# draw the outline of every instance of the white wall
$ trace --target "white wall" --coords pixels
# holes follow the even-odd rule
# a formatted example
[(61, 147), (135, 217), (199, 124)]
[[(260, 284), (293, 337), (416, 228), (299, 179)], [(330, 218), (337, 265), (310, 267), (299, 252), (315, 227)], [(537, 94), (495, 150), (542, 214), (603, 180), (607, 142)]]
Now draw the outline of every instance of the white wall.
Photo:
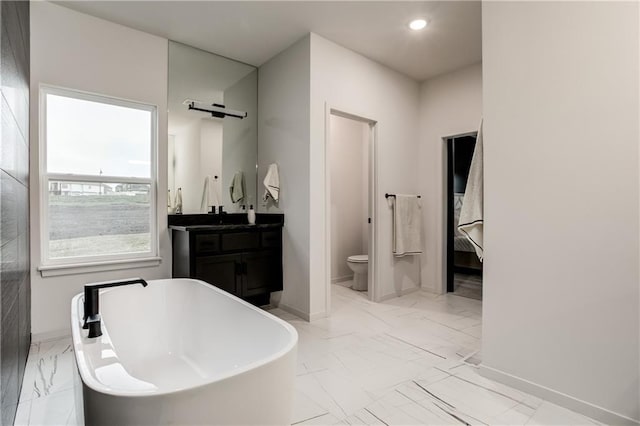
[(368, 210), (368, 142), (369, 127), (366, 123), (334, 115), (330, 116), (330, 139), (329, 148), (331, 192), (330, 190), (331, 214), (331, 282), (341, 282), (350, 286), (352, 282), (346, 281), (353, 277), (353, 273), (347, 263), (347, 258), (352, 255), (367, 254), (368, 246), (368, 228), (367, 224)]
[(196, 119), (180, 127), (172, 130), (174, 152), (168, 152), (174, 156), (171, 161), (175, 164), (174, 169), (174, 174), (168, 180), (174, 180), (174, 186), (170, 188), (172, 196), (172, 206), (175, 207), (176, 196), (179, 188), (181, 189), (182, 199), (182, 211), (185, 213), (196, 213), (199, 211), (200, 203), (196, 194), (197, 190), (193, 185), (193, 182), (200, 182), (199, 176), (200, 166), (200, 120)]
[(327, 262), (326, 193), (328, 180), (325, 166), (326, 106), (377, 122), (377, 173), (379, 183), (375, 203), (378, 250), (376, 257), (378, 279), (380, 286), (379, 299), (389, 298), (419, 288), (419, 258), (394, 259), (391, 252), (391, 210), (384, 197), (384, 192), (418, 193), (417, 171), (419, 87), (415, 81), (312, 33), (262, 66), (259, 71), (259, 183), (264, 177), (269, 162), (278, 162), (281, 173), (281, 201), (279, 206), (260, 206), (260, 212), (285, 212), (284, 256), (285, 280), (281, 303), (285, 308), (307, 319), (319, 318), (327, 314)]
[[(201, 208), (205, 176), (219, 176), (218, 182), (214, 182), (219, 197), (222, 193), (221, 184), (223, 149), (223, 123), (217, 119), (195, 117), (189, 121), (183, 121), (180, 126), (175, 126), (171, 129), (173, 140), (173, 150), (169, 149), (169, 161), (173, 163), (173, 174), (170, 168), (168, 181), (173, 184), (169, 186), (172, 196), (172, 207), (175, 207), (175, 198), (178, 189), (182, 188), (183, 213), (188, 214), (204, 213)], [(172, 147), (171, 141), (168, 147)]]
[(639, 283), (638, 168), (639, 118), (639, 6), (637, 2), (483, 2), (483, 92), (485, 183), (485, 234), (483, 354), (485, 373), (611, 423), (640, 422)]
[(168, 183), (168, 188), (171, 192), (169, 195), (171, 199), (169, 200), (172, 204), (175, 196), (175, 176), (176, 172), (175, 151), (175, 136), (170, 134), (168, 136), (168, 175), (167, 179)]
[[(149, 279), (170, 277), (171, 253), (166, 214), (167, 158), (167, 40), (137, 31), (45, 2), (32, 2), (31, 7), (31, 91), (30, 130), (33, 148), (30, 155), (31, 169), (31, 227), (32, 331), (34, 340), (51, 335), (70, 333), (70, 298), (82, 290), (83, 283), (136, 276)], [(40, 188), (38, 140), (39, 84), (49, 84), (157, 105), (158, 115), (158, 165), (158, 189), (158, 219), (161, 264), (154, 267), (43, 278), (37, 270), (41, 263), (40, 248), (40, 205), (38, 193)]]
[(420, 93), (420, 122), (419, 179), (423, 201), (423, 215), (425, 250), (422, 256), (422, 287), (437, 293), (446, 292), (446, 269), (444, 265), (446, 253), (446, 217), (445, 213), (446, 203), (446, 147), (442, 138), (477, 131), (482, 115), (482, 64), (477, 64), (430, 79), (421, 84)]
[(370, 194), (372, 181), (370, 160), (371, 162), (371, 141), (373, 130), (370, 124), (361, 122), (362, 129), (361, 136), (362, 140), (361, 143), (363, 147), (362, 154), (360, 159), (361, 163), (361, 179), (364, 184), (361, 194), (361, 200), (363, 208), (362, 214), (363, 214), (360, 225), (362, 236), (362, 254), (369, 254), (370, 226), (368, 222), (370, 215), (370, 210), (371, 206), (370, 199)]
[(285, 226), (283, 230), (283, 244), (284, 290), (281, 295), (273, 294), (274, 302), (304, 318), (309, 318), (309, 232), (310, 227), (309, 202), (309, 130), (310, 42), (309, 37), (305, 37), (275, 57), (259, 68), (258, 105), (258, 131), (259, 135), (258, 158), (258, 195), (261, 199), (264, 192), (263, 181), (269, 164), (278, 163), (280, 173), (280, 200), (278, 205), (258, 203), (258, 211), (267, 213), (283, 212), (285, 216)]
[[(223, 151), (223, 130), (224, 126), (221, 121), (209, 119), (203, 119), (201, 124), (200, 141), (200, 154), (199, 158), (200, 164), (200, 178), (198, 182), (202, 182), (198, 200), (198, 207), (201, 207), (204, 184), (205, 177), (209, 176), (214, 179), (210, 184), (213, 185), (216, 196), (218, 200), (222, 200), (222, 189)], [(216, 203), (216, 200), (210, 199), (210, 203)], [(207, 206), (207, 212), (211, 208)], [(219, 177), (215, 181), (215, 176)]]
[[(222, 165), (223, 170), (222, 177), (222, 203), (228, 212), (242, 212), (240, 205), (245, 205), (248, 210), (250, 204), (256, 205), (256, 175), (257, 153), (257, 101), (258, 71), (255, 70), (224, 91), (224, 103), (228, 108), (247, 112), (247, 118), (243, 119), (228, 117), (224, 119), (223, 147), (221, 152), (224, 158)], [(242, 171), (245, 179), (245, 200), (236, 204), (232, 203), (229, 189), (236, 171)]]
[(310, 200), (310, 261), (311, 297), (310, 314), (312, 318), (325, 315), (327, 310), (326, 289), (327, 250), (325, 237), (326, 231), (326, 190), (327, 182), (325, 159), (326, 106), (373, 120), (377, 122), (377, 165), (378, 187), (375, 196), (375, 219), (373, 224), (377, 236), (376, 275), (379, 284), (378, 299), (389, 298), (417, 288), (420, 284), (419, 270), (420, 258), (410, 257), (396, 259), (392, 256), (391, 237), (391, 210), (384, 197), (384, 192), (399, 193), (418, 193), (420, 189), (417, 179), (418, 158), (415, 154), (419, 145), (418, 127), (419, 87), (418, 83), (407, 77), (323, 38), (311, 33), (310, 149), (309, 153), (310, 177), (308, 190), (313, 195)]

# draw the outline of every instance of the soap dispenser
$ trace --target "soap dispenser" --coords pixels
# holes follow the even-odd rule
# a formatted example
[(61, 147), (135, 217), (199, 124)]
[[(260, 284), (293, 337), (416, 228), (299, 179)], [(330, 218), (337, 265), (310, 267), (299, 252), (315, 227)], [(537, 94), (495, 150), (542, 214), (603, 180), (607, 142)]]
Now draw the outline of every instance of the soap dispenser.
[(256, 219), (256, 214), (252, 204), (250, 206), (247, 214), (248, 222), (251, 225), (255, 225)]

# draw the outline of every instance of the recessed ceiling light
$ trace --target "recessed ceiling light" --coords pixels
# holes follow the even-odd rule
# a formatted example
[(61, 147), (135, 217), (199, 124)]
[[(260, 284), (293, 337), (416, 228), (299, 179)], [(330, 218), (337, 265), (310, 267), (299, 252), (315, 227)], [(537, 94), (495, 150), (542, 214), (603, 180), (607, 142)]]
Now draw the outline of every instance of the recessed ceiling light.
[(428, 22), (424, 19), (415, 19), (409, 23), (409, 27), (413, 30), (420, 30), (426, 27)]

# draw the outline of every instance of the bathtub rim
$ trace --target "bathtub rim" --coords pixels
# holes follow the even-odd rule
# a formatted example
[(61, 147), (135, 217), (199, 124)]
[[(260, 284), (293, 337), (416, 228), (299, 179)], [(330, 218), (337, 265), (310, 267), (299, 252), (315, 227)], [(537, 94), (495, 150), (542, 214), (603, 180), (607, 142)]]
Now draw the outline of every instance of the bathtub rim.
[[(108, 387), (93, 377), (86, 362), (84, 353), (82, 349), (84, 340), (89, 338), (82, 334), (80, 309), (84, 295), (83, 291), (72, 298), (71, 305), (72, 344), (74, 349), (74, 359), (83, 384), (93, 390), (100, 393), (115, 396), (138, 398), (169, 395), (195, 390), (216, 383), (221, 382), (235, 376), (239, 376), (278, 360), (286, 356), (297, 347), (298, 339), (298, 332), (292, 325), (270, 313), (214, 286), (201, 280), (189, 278), (168, 278), (147, 281), (149, 285), (161, 281), (192, 281), (220, 294), (242, 304), (259, 313), (266, 319), (280, 324), (288, 331), (291, 338), (285, 347), (268, 356), (226, 373), (214, 376), (213, 379), (191, 386), (159, 391), (138, 391), (116, 390)], [(102, 290), (101, 294), (118, 290), (118, 287)]]

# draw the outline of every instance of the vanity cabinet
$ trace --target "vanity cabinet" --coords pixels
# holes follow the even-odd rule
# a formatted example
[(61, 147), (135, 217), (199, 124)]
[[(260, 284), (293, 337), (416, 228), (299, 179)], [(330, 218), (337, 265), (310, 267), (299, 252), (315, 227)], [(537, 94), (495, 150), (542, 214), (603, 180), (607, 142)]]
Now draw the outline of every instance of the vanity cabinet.
[(270, 292), (282, 290), (282, 224), (267, 224), (252, 226), (233, 225), (205, 226), (172, 226), (173, 266), (173, 278), (187, 277), (199, 279), (255, 304), (265, 304), (269, 302)]

